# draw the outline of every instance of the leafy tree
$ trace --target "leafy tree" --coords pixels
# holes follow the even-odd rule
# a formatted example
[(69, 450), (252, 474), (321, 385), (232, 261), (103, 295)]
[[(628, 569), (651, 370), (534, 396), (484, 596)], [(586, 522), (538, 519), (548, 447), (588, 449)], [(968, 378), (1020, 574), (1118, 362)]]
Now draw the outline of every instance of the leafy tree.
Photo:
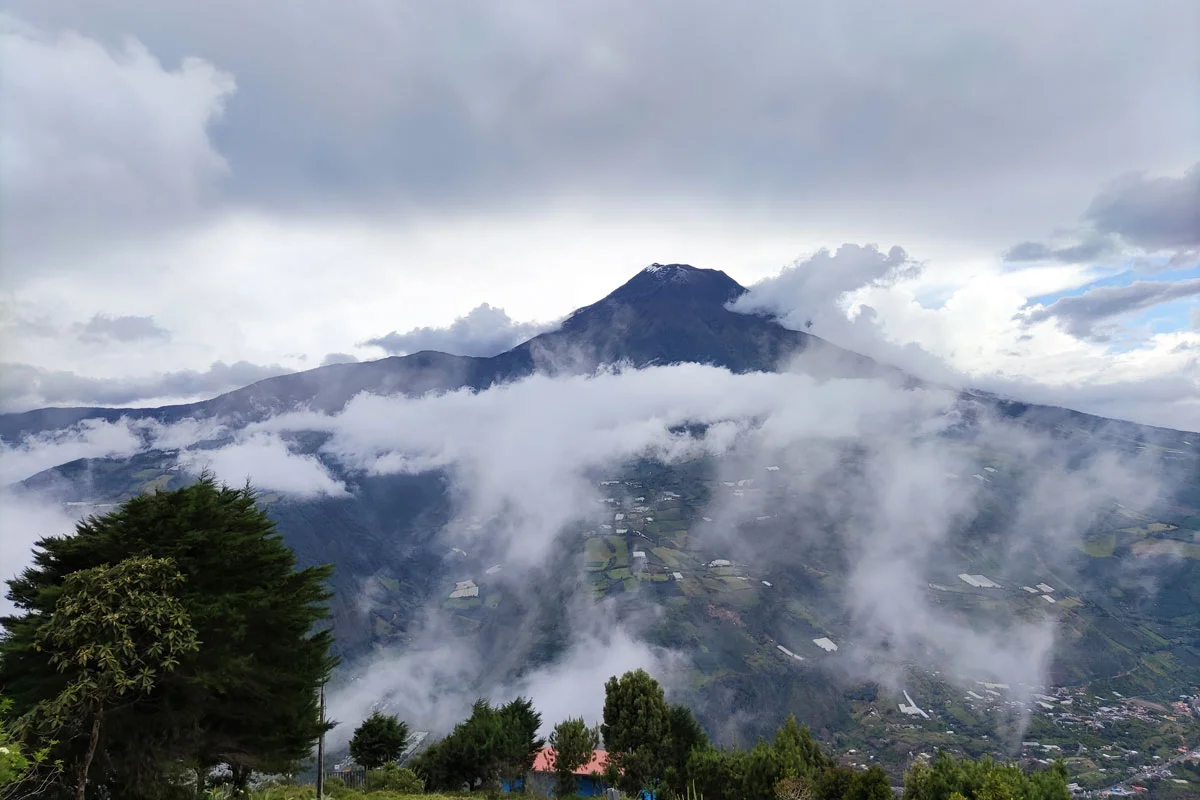
[(37, 630), (34, 647), (49, 654), (49, 661), (68, 681), (56, 697), (39, 703), (30, 713), (30, 717), (53, 730), (62, 730), (76, 723), (86, 723), (90, 729), (86, 747), (76, 766), (75, 799), (84, 800), (91, 765), (99, 742), (105, 712), (114, 704), (150, 694), (163, 676), (178, 667), (181, 658), (199, 648), (189, 615), (174, 593), (185, 580), (168, 558), (134, 557), (112, 566), (91, 568), (67, 575), (50, 619)]
[(830, 765), (824, 768), (817, 779), (815, 789), (818, 800), (842, 800), (849, 794), (855, 778), (855, 774), (850, 768), (840, 765)]
[[(793, 716), (779, 728), (772, 744), (760, 741), (752, 750), (718, 750), (709, 745), (692, 750), (685, 772), (685, 786), (695, 785), (698, 791), (706, 800), (745, 799), (774, 800), (785, 795), (806, 798), (826, 798), (840, 800), (854, 778), (854, 774), (848, 770), (836, 783), (823, 786), (821, 778), (832, 769), (832, 761), (824, 754), (807, 729), (797, 723)], [(821, 788), (838, 791), (827, 795), (819, 792)]]
[[(227, 763), (242, 786), (252, 769), (274, 770), (307, 756), (321, 726), (316, 691), (336, 662), (329, 653), (331, 633), (313, 630), (326, 616), (328, 566), (296, 570), (295, 556), (280, 539), (267, 515), (257, 507), (252, 488), (231, 489), (204, 475), (199, 482), (176, 491), (148, 494), (132, 499), (112, 513), (82, 521), (72, 535), (48, 537), (38, 542), (33, 565), (10, 583), (8, 597), (22, 613), (0, 619), (7, 633), (0, 641), (0, 684), (20, 716), (59, 696), (67, 682), (45, 649), (38, 649), (39, 629), (50, 616), (70, 574), (140, 557), (171, 559), (185, 580), (175, 592), (202, 646), (187, 655), (144, 696), (105, 712), (91, 782), (105, 785), (108, 795), (129, 798), (161, 798), (180, 762), (191, 765), (200, 776), (213, 766)], [(74, 762), (82, 745), (72, 740), (55, 746), (54, 755)]]
[(811, 781), (807, 778), (796, 776), (782, 778), (776, 786), (775, 794), (776, 800), (814, 800), (815, 796)]
[(620, 770), (619, 787), (627, 793), (636, 794), (646, 788), (653, 789), (663, 774), (667, 749), (669, 727), (667, 706), (661, 686), (644, 670), (639, 669), (608, 680), (605, 686), (606, 693), (602, 729), (603, 739), (615, 767)]
[(575, 794), (577, 790), (575, 772), (591, 760), (599, 742), (599, 731), (593, 728), (588, 727), (582, 718), (571, 718), (557, 724), (549, 737), (549, 745), (554, 750), (552, 766), (556, 776), (554, 792), (557, 798), (565, 798)]
[(470, 718), (457, 725), (448, 736), (426, 749), (414, 762), (413, 770), (424, 778), (428, 790), (457, 790), (482, 786), (497, 791), (502, 780), (522, 777), (531, 767), (536, 754), (545, 743), (536, 736), (540, 724), (540, 714), (533, 710), (531, 702), (523, 697), (517, 699), (497, 709), (481, 698), (474, 704)]
[(23, 778), (31, 765), (31, 761), (23, 752), (4, 724), (3, 717), (11, 706), (11, 700), (4, 698), (0, 700), (0, 790), (15, 783)]
[(866, 771), (855, 775), (848, 792), (844, 796), (846, 800), (894, 800), (894, 794), (891, 787), (891, 783), (885, 771), (877, 765), (872, 765)]
[(403, 752), (407, 744), (409, 734), (407, 724), (396, 717), (375, 711), (355, 729), (349, 744), (350, 753), (356, 762), (368, 769), (376, 769), (390, 762), (395, 762)]
[(960, 760), (942, 751), (929, 766), (918, 762), (911, 767), (905, 777), (904, 800), (950, 800), (956, 794), (968, 800), (1008, 800), (1015, 797), (1024, 800), (1068, 800), (1071, 796), (1067, 786), (1067, 770), (1060, 760), (1047, 769), (1028, 775), (1015, 765), (998, 763), (988, 758), (977, 761)]

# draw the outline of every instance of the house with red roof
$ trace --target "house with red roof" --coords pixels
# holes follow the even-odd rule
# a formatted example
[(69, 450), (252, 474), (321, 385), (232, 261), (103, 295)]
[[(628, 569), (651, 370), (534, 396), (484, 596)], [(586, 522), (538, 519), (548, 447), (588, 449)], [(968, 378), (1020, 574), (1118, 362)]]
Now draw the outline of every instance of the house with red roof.
[[(589, 762), (574, 771), (577, 787), (576, 794), (583, 797), (599, 797), (604, 795), (607, 788), (606, 771), (609, 764), (607, 752), (603, 750), (596, 750)], [(540, 797), (554, 797), (554, 749), (546, 745), (536, 754), (528, 781), (528, 787), (531, 793)], [(518, 781), (513, 786), (507, 783), (503, 786), (504, 792), (522, 788), (522, 782)]]

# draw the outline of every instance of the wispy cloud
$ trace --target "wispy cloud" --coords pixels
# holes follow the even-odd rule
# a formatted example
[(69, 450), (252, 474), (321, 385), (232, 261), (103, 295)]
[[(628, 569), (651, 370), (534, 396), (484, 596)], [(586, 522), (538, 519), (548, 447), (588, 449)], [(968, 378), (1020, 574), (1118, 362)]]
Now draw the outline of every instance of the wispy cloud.
[(1126, 286), (1103, 286), (1089, 289), (1080, 295), (1061, 298), (1046, 306), (1035, 306), (1025, 313), (1023, 317), (1027, 325), (1053, 319), (1061, 323), (1069, 333), (1083, 339), (1106, 341), (1112, 336), (1104, 323), (1174, 300), (1200, 295), (1200, 278), (1169, 282), (1138, 281)]

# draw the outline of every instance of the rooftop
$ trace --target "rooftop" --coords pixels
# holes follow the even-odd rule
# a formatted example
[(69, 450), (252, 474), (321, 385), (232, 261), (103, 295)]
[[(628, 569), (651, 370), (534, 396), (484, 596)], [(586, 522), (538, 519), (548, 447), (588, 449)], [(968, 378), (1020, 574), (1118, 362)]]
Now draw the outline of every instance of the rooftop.
[[(574, 774), (580, 776), (587, 776), (595, 773), (602, 774), (607, 767), (608, 759), (606, 751), (597, 749), (588, 763), (575, 770)], [(532, 768), (534, 772), (552, 772), (555, 752), (553, 748), (546, 746), (541, 749), (535, 757)]]

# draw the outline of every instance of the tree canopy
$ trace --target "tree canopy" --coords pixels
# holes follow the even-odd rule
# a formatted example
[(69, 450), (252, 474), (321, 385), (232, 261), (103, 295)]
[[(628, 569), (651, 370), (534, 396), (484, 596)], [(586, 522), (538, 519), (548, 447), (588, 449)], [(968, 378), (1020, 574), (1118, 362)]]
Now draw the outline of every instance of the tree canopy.
[(599, 731), (587, 725), (582, 717), (566, 719), (556, 725), (549, 738), (549, 744), (553, 751), (553, 767), (556, 777), (554, 793), (557, 798), (564, 798), (575, 794), (577, 789), (575, 772), (590, 761), (599, 743)]
[(163, 675), (176, 669), (181, 658), (198, 650), (198, 643), (188, 614), (174, 593), (184, 581), (169, 558), (133, 557), (112, 566), (81, 570), (67, 575), (49, 620), (38, 630), (34, 647), (51, 655), (49, 660), (68, 681), (57, 696), (37, 704), (27, 717), (30, 723), (58, 735), (80, 725), (90, 728), (87, 748), (75, 771), (76, 800), (84, 799), (90, 766), (99, 742), (104, 714), (114, 704), (151, 693)]
[(541, 715), (534, 710), (531, 701), (525, 698), (518, 698), (503, 706), (495, 707), (482, 698), (475, 703), (470, 717), (456, 726), (448, 736), (426, 749), (414, 762), (414, 769), (424, 780), (428, 789), (459, 790), (465, 786), (471, 788), (479, 786), (498, 788), (501, 782), (521, 778), (530, 770), (537, 753), (545, 743), (536, 735), (541, 723)]
[(394, 716), (375, 711), (355, 729), (349, 744), (350, 753), (356, 762), (368, 769), (375, 769), (396, 761), (403, 752), (408, 742), (408, 725)]
[(669, 715), (662, 688), (646, 671), (639, 669), (609, 679), (605, 686), (606, 694), (603, 715), (602, 734), (612, 766), (619, 771), (618, 786), (628, 794), (636, 794), (644, 789), (653, 789), (662, 778), (668, 752), (669, 730)]
[(1067, 771), (1063, 763), (1058, 761), (1046, 769), (1027, 774), (1015, 765), (996, 763), (988, 757), (977, 761), (958, 759), (942, 751), (929, 765), (918, 761), (910, 768), (905, 777), (904, 800), (950, 800), (955, 793), (968, 800), (1004, 800), (1008, 798), (1020, 798), (1024, 800), (1068, 800), (1071, 796), (1066, 784)]
[[(178, 653), (173, 670), (156, 669), (150, 690), (106, 712), (92, 767), (92, 783), (103, 784), (110, 795), (130, 798), (159, 797), (170, 773), (185, 764), (200, 774), (215, 765), (227, 764), (241, 783), (252, 769), (273, 770), (305, 757), (321, 728), (316, 691), (336, 662), (330, 654), (331, 634), (316, 628), (326, 617), (328, 567), (296, 568), (295, 556), (279, 537), (249, 486), (235, 490), (206, 477), (180, 490), (140, 495), (111, 513), (87, 518), (71, 534), (47, 537), (37, 542), (33, 565), (10, 582), (8, 596), (19, 611), (0, 620), (5, 632), (0, 642), (0, 691), (12, 699), (15, 714), (25, 716), (59, 697), (72, 679), (59, 670), (54, 651), (40, 645), (44, 628), (76, 575), (91, 570), (104, 570), (131, 559), (169, 559), (182, 579), (172, 593), (200, 645), (195, 651)], [(74, 738), (55, 744), (53, 756), (77, 764), (87, 746)]]

